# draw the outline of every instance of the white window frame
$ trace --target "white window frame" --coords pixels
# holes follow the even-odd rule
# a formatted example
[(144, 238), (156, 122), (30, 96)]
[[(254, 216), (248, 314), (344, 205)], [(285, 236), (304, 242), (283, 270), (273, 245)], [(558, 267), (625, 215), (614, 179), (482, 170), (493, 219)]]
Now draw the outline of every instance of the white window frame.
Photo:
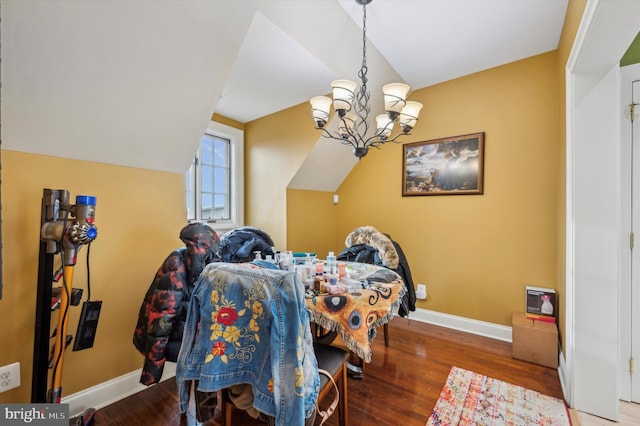
[[(244, 226), (244, 134), (243, 130), (219, 123), (211, 121), (208, 126), (205, 133), (209, 135), (229, 140), (230, 144), (229, 149), (231, 174), (230, 172), (230, 220), (219, 219), (205, 221), (220, 234), (239, 227)], [(201, 198), (200, 194), (196, 194), (195, 219), (190, 219), (189, 222), (198, 222), (203, 220), (199, 216), (201, 209)], [(196, 180), (200, 177), (196, 175)], [(201, 149), (199, 144), (198, 151)]]

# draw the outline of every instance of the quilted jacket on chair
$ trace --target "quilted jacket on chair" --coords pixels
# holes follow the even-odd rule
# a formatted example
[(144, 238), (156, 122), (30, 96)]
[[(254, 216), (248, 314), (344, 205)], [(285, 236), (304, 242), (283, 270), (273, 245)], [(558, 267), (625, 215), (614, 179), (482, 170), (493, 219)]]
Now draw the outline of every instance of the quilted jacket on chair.
[(190, 223), (180, 231), (180, 238), (186, 245), (171, 252), (159, 268), (147, 292), (141, 305), (133, 338), (134, 345), (145, 357), (140, 383), (151, 385), (160, 381), (166, 361), (176, 362), (181, 343), (188, 305), (195, 282), (206, 265), (219, 260), (217, 253), (219, 241), (217, 233), (208, 225), (200, 223)]

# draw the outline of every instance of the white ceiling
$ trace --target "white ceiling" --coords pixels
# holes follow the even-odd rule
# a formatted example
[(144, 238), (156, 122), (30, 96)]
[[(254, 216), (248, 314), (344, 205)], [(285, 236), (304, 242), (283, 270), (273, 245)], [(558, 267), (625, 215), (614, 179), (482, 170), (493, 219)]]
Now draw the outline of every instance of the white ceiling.
[[(2, 148), (7, 149), (179, 173), (185, 172), (213, 111), (244, 123), (306, 101), (312, 96), (329, 93), (329, 82), (337, 77), (356, 80), (362, 59), (362, 7), (353, 0), (256, 0), (158, 1), (42, 0), (20, 1), (2, 0), (0, 7), (2, 22)], [(378, 101), (377, 88), (384, 83), (401, 80), (417, 89), (545, 52), (557, 48), (568, 0), (374, 0), (367, 8), (367, 56), (372, 103)]]
[[(567, 6), (567, 0), (374, 0), (367, 8), (367, 20), (368, 56), (376, 48), (397, 74), (382, 79), (388, 82), (402, 80), (414, 89), (418, 89), (556, 49), (558, 44)], [(336, 0), (354, 22), (350, 22), (334, 15), (337, 11), (325, 8), (322, 15), (315, 15), (316, 10), (309, 10), (307, 16), (296, 16), (295, 20), (320, 20), (319, 32), (308, 31), (303, 38), (296, 39), (296, 34), (288, 33), (261, 13), (257, 14), (242, 45), (230, 79), (225, 83), (224, 96), (217, 106), (217, 112), (242, 122), (246, 122), (306, 101), (313, 96), (330, 92), (329, 83), (332, 79), (348, 78), (356, 81), (362, 58), (362, 34), (363, 7), (354, 0)], [(343, 35), (352, 24), (358, 26), (355, 42), (344, 52), (340, 42), (330, 48), (331, 56), (348, 55), (356, 59), (348, 77), (308, 48), (315, 43), (325, 44), (328, 32)], [(262, 93), (262, 97), (248, 103), (255, 93)], [(323, 0), (310, 0), (315, 4)], [(372, 74), (377, 70), (370, 66)]]

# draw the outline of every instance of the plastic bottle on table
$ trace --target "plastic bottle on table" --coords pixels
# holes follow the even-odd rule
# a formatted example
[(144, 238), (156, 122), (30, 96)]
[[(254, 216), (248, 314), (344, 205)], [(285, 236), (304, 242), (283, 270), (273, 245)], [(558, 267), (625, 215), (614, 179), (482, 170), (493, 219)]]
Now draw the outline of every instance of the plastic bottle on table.
[(327, 271), (328, 275), (335, 275), (337, 274), (336, 265), (336, 257), (333, 251), (330, 251), (327, 256), (326, 261)]
[(338, 280), (341, 281), (346, 275), (346, 264), (343, 262), (339, 262), (338, 265)]
[(313, 283), (314, 277), (314, 266), (311, 257), (310, 253), (306, 253), (306, 258), (304, 266), (305, 276), (306, 281), (305, 283), (309, 287), (311, 287)]

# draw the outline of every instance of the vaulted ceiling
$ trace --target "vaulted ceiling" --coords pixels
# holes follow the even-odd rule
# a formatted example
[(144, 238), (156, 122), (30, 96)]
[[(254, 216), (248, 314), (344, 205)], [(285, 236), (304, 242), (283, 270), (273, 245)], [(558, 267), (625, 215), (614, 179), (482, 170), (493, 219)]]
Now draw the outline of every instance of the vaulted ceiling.
[[(340, 77), (355, 80), (362, 61), (362, 7), (353, 0), (221, 0), (195, 1), (3, 0), (0, 4), (2, 70), (2, 149), (6, 149), (164, 171), (183, 173), (189, 165), (206, 125), (214, 112), (244, 123), (306, 101), (312, 96), (329, 93), (329, 82)], [(545, 52), (557, 48), (568, 0), (375, 0), (367, 6), (369, 85), (373, 88), (392, 81), (405, 81), (413, 90)]]

